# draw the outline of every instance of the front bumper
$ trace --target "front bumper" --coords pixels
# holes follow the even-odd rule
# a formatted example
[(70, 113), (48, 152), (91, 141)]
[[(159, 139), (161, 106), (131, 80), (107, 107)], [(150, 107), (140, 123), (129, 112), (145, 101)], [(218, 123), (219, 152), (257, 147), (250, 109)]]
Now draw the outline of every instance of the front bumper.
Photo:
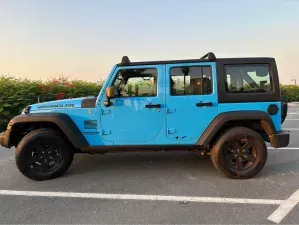
[(276, 148), (287, 147), (289, 143), (290, 136), (290, 132), (285, 130), (282, 130), (282, 131), (275, 134), (273, 134), (269, 135), (269, 137), (272, 147)]
[(10, 148), (9, 142), (9, 138), (11, 130), (7, 130), (7, 131), (0, 133), (0, 145), (6, 148)]

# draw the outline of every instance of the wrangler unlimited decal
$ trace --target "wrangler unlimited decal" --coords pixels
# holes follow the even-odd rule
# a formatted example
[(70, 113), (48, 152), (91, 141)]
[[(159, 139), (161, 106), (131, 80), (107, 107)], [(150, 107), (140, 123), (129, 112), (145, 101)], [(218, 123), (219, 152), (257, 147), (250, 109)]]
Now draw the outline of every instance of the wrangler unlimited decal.
[(74, 104), (55, 104), (51, 105), (44, 105), (38, 106), (38, 109), (53, 108), (69, 108), (74, 107)]

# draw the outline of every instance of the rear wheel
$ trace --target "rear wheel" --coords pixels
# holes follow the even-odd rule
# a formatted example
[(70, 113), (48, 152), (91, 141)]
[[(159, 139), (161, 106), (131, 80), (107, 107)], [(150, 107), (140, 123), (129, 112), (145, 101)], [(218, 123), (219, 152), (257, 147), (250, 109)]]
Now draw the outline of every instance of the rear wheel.
[(61, 134), (52, 129), (40, 129), (33, 131), (28, 134), (22, 139), (17, 147), (16, 152), (16, 163), (19, 170), (23, 175), (31, 179), (36, 180), (46, 180), (50, 179), (55, 178), (62, 175), (70, 166), (73, 160), (74, 154), (72, 148), (61, 138)]
[(245, 127), (236, 127), (228, 130), (221, 136), (217, 142), (213, 147), (211, 151), (211, 158), (213, 163), (217, 170), (226, 176), (231, 178), (238, 179), (245, 179), (253, 177), (259, 173), (264, 166), (266, 162), (267, 158), (267, 148), (264, 141), (260, 135), (254, 131)]

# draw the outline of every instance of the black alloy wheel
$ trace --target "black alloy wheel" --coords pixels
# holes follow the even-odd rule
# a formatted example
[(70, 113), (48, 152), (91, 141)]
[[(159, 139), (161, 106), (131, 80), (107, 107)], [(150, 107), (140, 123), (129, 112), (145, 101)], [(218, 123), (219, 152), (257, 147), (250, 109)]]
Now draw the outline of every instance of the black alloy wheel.
[(239, 179), (245, 179), (253, 177), (259, 173), (265, 165), (267, 158), (267, 148), (265, 143), (262, 137), (258, 133), (253, 130), (246, 127), (233, 127), (224, 132), (219, 138), (213, 146), (211, 152), (211, 158), (214, 165), (217, 170), (226, 176), (230, 178)]
[(63, 158), (61, 154), (61, 150), (58, 145), (54, 143), (54, 141), (41, 140), (41, 141), (32, 144), (30, 154), (28, 158), (28, 162), (30, 165), (31, 169), (37, 172), (42, 173), (47, 173), (52, 171), (61, 166), (62, 162), (63, 162)]
[(68, 143), (63, 137), (63, 135), (55, 130), (47, 128), (42, 128), (31, 132), (24, 136), (18, 145), (16, 151), (16, 163), (19, 170), (23, 175), (33, 180), (46, 180), (58, 177), (62, 175), (70, 166), (73, 160), (74, 154), (73, 148)]
[(247, 138), (249, 137), (239, 140), (235, 140), (229, 143), (228, 142), (228, 147), (226, 152), (227, 156), (226, 158), (228, 163), (231, 168), (241, 170), (246, 169), (253, 165), (256, 159), (256, 150), (254, 147), (254, 142), (253, 138)]

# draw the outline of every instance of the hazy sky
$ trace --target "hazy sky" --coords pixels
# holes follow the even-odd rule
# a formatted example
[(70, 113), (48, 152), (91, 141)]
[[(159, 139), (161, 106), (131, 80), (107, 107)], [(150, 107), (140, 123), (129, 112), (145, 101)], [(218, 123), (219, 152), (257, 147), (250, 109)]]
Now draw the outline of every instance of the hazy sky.
[(128, 55), (132, 61), (168, 59), (197, 58), (210, 51), (214, 52), (217, 57), (262, 56), (276, 57), (281, 83), (290, 83), (290, 79), (296, 79), (299, 83), (299, 0), (183, 0), (12, 0), (0, 0), (0, 75), (9, 73), (17, 77), (26, 77), (34, 79), (45, 79), (62, 75), (76, 79), (94, 80), (104, 79), (108, 74), (112, 66), (120, 61), (123, 55)]

